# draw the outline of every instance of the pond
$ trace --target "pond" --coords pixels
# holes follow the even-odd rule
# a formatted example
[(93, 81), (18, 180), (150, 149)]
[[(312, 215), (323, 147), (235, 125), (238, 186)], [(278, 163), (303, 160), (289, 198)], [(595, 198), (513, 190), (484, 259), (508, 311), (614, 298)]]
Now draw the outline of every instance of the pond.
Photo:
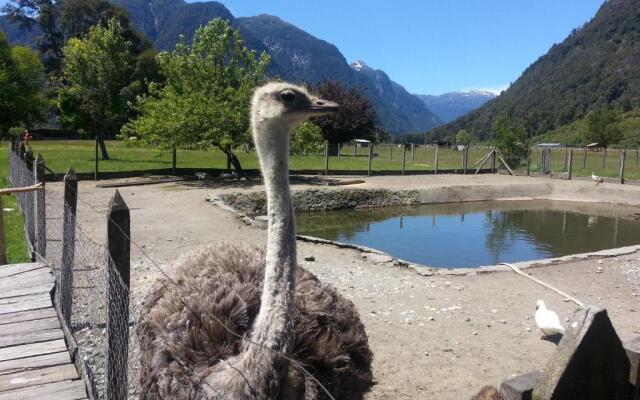
[(503, 262), (514, 262), (547, 258), (640, 244), (640, 223), (631, 216), (638, 210), (631, 207), (600, 204), (535, 200), (521, 201), (492, 201), (365, 209), (356, 209), (296, 214), (298, 234), (313, 236), (340, 242), (366, 246), (380, 250), (407, 261), (434, 267), (456, 268), (494, 265)]

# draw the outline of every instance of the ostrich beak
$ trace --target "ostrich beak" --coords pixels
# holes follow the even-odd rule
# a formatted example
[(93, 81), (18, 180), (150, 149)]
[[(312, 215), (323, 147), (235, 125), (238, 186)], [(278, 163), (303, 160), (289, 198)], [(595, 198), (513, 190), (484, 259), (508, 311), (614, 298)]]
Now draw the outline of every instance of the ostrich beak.
[(315, 116), (329, 114), (339, 111), (339, 104), (334, 102), (322, 99), (316, 98), (306, 107), (306, 110), (313, 114)]

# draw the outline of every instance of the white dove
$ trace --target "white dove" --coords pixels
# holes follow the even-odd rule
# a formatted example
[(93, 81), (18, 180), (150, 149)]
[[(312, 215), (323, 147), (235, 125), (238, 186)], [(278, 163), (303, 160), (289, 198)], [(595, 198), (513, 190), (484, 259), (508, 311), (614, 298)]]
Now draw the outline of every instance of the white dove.
[(601, 177), (594, 174), (596, 173), (592, 172), (592, 180), (596, 182), (596, 186), (604, 182), (604, 179)]
[(545, 337), (553, 336), (559, 334), (565, 334), (565, 329), (561, 324), (558, 316), (556, 312), (547, 309), (544, 302), (542, 300), (538, 300), (536, 304), (535, 321), (537, 325), (542, 332)]

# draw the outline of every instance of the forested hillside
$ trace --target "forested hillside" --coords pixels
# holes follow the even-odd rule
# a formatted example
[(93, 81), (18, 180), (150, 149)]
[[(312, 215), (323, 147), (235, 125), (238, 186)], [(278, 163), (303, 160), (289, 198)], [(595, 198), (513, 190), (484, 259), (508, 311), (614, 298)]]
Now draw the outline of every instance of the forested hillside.
[(482, 140), (490, 136), (493, 119), (502, 114), (523, 119), (530, 137), (549, 132), (583, 118), (591, 111), (610, 107), (626, 112), (640, 107), (640, 0), (609, 0), (603, 4), (593, 19), (582, 27), (576, 29), (561, 43), (556, 45), (524, 71), (520, 78), (498, 97), (475, 111), (449, 124), (437, 128), (428, 133), (432, 137), (448, 137), (463, 128)]
[[(273, 59), (269, 67), (269, 74), (291, 81), (318, 84), (325, 79), (335, 80), (348, 87), (360, 87), (373, 103), (381, 126), (391, 134), (422, 132), (442, 123), (419, 99), (408, 92), (400, 85), (390, 79), (383, 71), (371, 69), (361, 70), (353, 69), (335, 45), (322, 40), (275, 16), (261, 15), (253, 17), (235, 18), (223, 4), (213, 1), (187, 3), (183, 0), (109, 0), (128, 11), (132, 24), (149, 38), (157, 49), (163, 50), (172, 49), (181, 33), (189, 41), (198, 27), (217, 17), (227, 20), (240, 30), (247, 45), (258, 52), (267, 51)], [(6, 32), (12, 43), (33, 44), (33, 38), (40, 33), (18, 29), (17, 25), (9, 23), (4, 17), (0, 17), (0, 29)]]

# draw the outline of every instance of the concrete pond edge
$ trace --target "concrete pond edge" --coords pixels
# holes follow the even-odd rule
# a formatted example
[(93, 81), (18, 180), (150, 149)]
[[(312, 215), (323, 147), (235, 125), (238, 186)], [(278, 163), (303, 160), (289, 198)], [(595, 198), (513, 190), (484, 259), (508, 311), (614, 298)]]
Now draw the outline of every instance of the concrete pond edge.
[[(473, 268), (437, 268), (412, 262), (395, 257), (385, 252), (369, 247), (334, 241), (306, 235), (297, 235), (297, 239), (309, 243), (332, 246), (355, 250), (361, 253), (362, 257), (376, 264), (382, 264), (390, 266), (411, 269), (418, 274), (424, 276), (458, 276), (486, 274), (496, 272), (508, 272), (512, 269), (504, 265), (490, 265)], [(625, 255), (640, 251), (640, 244), (585, 253), (574, 254), (558, 257), (511, 263), (520, 269), (529, 269), (567, 262), (614, 257)], [(245, 224), (261, 229), (267, 229), (268, 219), (264, 216), (257, 216), (237, 209), (226, 202), (225, 198), (236, 193), (226, 193), (221, 195), (207, 196), (205, 200), (235, 215)], [(393, 200), (385, 206), (416, 204), (429, 204), (421, 201), (420, 191), (416, 190), (395, 191), (387, 190), (389, 197), (399, 201), (395, 205)], [(485, 200), (539, 199), (546, 198), (556, 200), (558, 196), (529, 196), (521, 191), (520, 196), (507, 196)], [(244, 196), (255, 196), (262, 192), (238, 193)], [(408, 198), (403, 196), (399, 199), (396, 195), (402, 192), (409, 194)], [(345, 189), (330, 189), (331, 192), (345, 192)], [(369, 192), (376, 192), (385, 191), (385, 189), (373, 189)], [(455, 202), (465, 202), (460, 197), (456, 196)], [(294, 192), (300, 193), (309, 190), (304, 189)], [(465, 201), (482, 201), (474, 198)], [(367, 189), (354, 189), (360, 191), (367, 191)], [(345, 208), (359, 208), (357, 207), (341, 207)], [(315, 193), (317, 189), (310, 190)], [(469, 190), (469, 185), (464, 187)], [(594, 202), (592, 197), (589, 202)]]

